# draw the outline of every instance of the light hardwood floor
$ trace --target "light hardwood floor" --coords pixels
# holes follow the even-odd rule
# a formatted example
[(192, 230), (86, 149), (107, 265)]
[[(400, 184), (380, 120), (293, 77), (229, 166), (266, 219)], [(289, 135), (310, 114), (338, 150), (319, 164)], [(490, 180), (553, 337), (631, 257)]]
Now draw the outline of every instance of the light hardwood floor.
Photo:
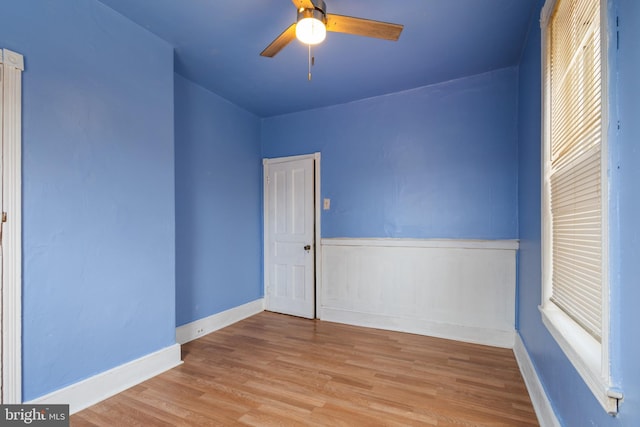
[(383, 426), (433, 425), (440, 426), (527, 426), (538, 425), (528, 394), (511, 350), (490, 347), (422, 336), (357, 327), (264, 312), (182, 346), (184, 364), (76, 414), (71, 417), (71, 426), (199, 426), (210, 425)]

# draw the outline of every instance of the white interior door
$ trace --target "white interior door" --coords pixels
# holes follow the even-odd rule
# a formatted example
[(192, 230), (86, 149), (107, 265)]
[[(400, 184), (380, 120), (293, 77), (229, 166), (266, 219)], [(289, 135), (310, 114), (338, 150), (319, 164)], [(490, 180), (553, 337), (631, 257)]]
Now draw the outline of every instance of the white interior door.
[(308, 318), (315, 318), (315, 258), (314, 225), (315, 212), (314, 201), (314, 157), (299, 158), (266, 160), (264, 164), (265, 174), (265, 304), (266, 310)]

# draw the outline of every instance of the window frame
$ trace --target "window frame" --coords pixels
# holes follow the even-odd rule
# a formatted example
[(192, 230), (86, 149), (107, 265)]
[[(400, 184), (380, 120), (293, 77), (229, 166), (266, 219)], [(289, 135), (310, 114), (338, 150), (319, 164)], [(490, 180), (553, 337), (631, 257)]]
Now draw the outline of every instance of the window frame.
[(549, 60), (549, 23), (558, 2), (567, 0), (547, 0), (543, 7), (540, 20), (542, 40), (541, 46), (542, 64), (541, 74), (542, 92), (542, 215), (542, 242), (541, 246), (542, 272), (542, 301), (539, 307), (544, 324), (593, 394), (607, 412), (612, 415), (617, 414), (619, 401), (622, 397), (622, 393), (612, 385), (609, 351), (610, 320), (609, 263), (609, 232), (608, 211), (609, 207), (608, 148), (607, 130), (609, 125), (608, 114), (608, 25), (607, 0), (599, 0), (600, 20), (601, 86), (602, 123), (601, 135), (602, 245), (602, 334), (600, 343), (586, 331), (575, 321), (550, 300), (552, 293), (552, 225), (550, 194), (550, 145), (551, 129), (550, 125), (551, 109), (550, 90), (547, 73)]

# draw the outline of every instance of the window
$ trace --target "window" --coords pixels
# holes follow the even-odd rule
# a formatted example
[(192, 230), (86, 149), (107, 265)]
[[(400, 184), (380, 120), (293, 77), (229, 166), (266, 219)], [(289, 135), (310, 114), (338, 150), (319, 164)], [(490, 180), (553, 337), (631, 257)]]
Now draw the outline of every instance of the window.
[(611, 388), (608, 355), (609, 302), (608, 297), (607, 149), (606, 142), (606, 44), (601, 37), (606, 21), (601, 0), (548, 0), (542, 12), (544, 89), (543, 138), (544, 167), (543, 184), (543, 296), (541, 310), (544, 323), (591, 390), (609, 413), (615, 414), (621, 394)]

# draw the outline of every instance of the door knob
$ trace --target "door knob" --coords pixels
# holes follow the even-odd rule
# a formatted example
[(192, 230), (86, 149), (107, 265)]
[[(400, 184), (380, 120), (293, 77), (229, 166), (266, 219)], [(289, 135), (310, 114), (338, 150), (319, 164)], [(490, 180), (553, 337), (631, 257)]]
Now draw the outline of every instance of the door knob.
[(304, 250), (308, 252), (309, 250), (310, 252), (311, 246), (312, 245), (306, 245), (305, 247), (304, 245)]

